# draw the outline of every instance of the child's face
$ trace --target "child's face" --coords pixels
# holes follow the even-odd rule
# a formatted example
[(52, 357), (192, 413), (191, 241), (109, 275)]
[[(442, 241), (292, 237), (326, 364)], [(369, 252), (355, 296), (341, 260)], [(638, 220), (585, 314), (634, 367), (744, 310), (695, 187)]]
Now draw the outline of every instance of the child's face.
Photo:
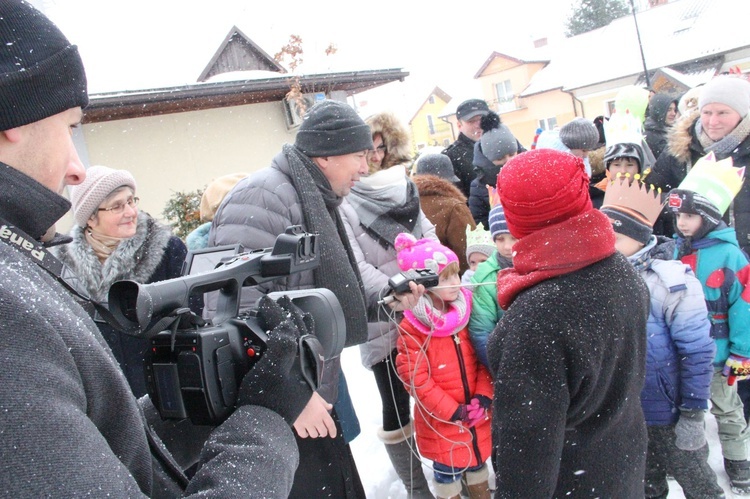
[(616, 232), (615, 235), (616, 236), (615, 247), (620, 253), (627, 257), (631, 256), (638, 252), (644, 245), (632, 238)]
[(700, 230), (702, 223), (702, 218), (699, 214), (683, 213), (676, 213), (676, 224), (681, 234), (685, 237), (690, 237), (696, 234)]
[[(460, 279), (458, 274), (454, 273), (447, 278), (444, 273), (439, 274), (438, 289), (433, 289), (429, 291), (436, 295), (442, 302), (447, 303), (453, 302), (457, 299), (460, 292)], [(443, 286), (452, 286), (445, 288), (440, 288)]]
[(484, 254), (479, 252), (474, 252), (469, 255), (468, 262), (470, 270), (475, 271), (478, 265), (483, 262), (487, 260), (488, 257)]
[(615, 179), (618, 173), (626, 174), (630, 174), (631, 177), (639, 172), (639, 167), (638, 163), (634, 158), (624, 157), (620, 157), (612, 160), (609, 164), (608, 169), (610, 178)]
[(511, 260), (512, 258), (512, 248), (514, 244), (519, 240), (510, 234), (508, 233), (506, 234), (500, 234), (495, 237), (495, 242), (497, 249), (498, 253), (504, 258)]

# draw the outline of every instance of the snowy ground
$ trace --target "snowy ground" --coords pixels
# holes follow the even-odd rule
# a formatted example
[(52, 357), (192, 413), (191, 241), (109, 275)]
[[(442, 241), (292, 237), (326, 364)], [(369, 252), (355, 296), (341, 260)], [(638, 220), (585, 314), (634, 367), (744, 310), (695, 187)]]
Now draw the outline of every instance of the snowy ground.
[[(373, 375), (361, 365), (358, 348), (346, 348), (342, 355), (343, 367), (362, 429), (361, 433), (351, 444), (358, 468), (368, 499), (406, 499), (406, 492), (391, 465), (383, 445), (376, 437), (376, 432), (381, 423), (381, 403)], [(710, 449), (709, 463), (717, 472), (719, 483), (727, 493), (727, 498), (740, 497), (732, 494), (727, 477), (723, 469), (723, 464), (718, 439), (715, 419), (709, 414), (707, 418), (707, 432)], [(681, 488), (671, 480), (669, 498), (684, 498)], [(430, 482), (432, 475), (426, 462), (423, 468)]]

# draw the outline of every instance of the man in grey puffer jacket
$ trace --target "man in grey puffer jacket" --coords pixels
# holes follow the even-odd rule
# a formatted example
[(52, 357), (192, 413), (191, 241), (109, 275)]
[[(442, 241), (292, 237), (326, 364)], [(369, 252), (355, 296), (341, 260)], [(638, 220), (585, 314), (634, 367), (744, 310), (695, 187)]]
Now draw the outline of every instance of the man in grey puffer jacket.
[[(237, 410), (218, 428), (192, 427), (187, 419), (176, 424), (160, 421), (147, 397), (137, 403), (123, 374), (93, 321), (74, 297), (72, 284), (62, 278), (63, 269), (46, 248), (65, 239), (54, 232), (54, 223), (70, 209), (70, 203), (60, 195), (65, 186), (81, 183), (86, 173), (72, 142), (71, 129), (81, 123), (82, 109), (88, 102), (85, 73), (76, 47), (40, 12), (20, 0), (0, 0), (0, 184), (5, 188), (0, 203), (0, 379), (0, 495), (10, 497), (172, 497), (197, 494), (218, 497), (287, 497), (298, 460), (298, 452), (289, 426), (311, 395), (291, 388), (276, 400), (258, 399), (264, 385), (299, 385), (281, 365), (291, 366), (299, 333), (293, 323), (279, 314), (278, 305), (266, 300), (267, 328), (272, 330), (264, 365), (259, 362), (251, 372), (253, 385), (242, 384)], [(182, 471), (195, 463), (197, 471), (189, 480)]]

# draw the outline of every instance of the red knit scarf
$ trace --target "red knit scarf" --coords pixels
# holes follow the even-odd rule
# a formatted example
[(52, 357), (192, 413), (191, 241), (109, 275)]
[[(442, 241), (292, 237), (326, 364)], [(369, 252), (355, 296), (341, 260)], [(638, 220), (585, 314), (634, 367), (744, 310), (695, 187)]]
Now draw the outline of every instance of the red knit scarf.
[(506, 310), (521, 291), (547, 279), (576, 271), (603, 259), (615, 253), (615, 236), (611, 222), (604, 214), (597, 210), (591, 210), (563, 222), (535, 232), (520, 239), (514, 246), (513, 267), (502, 270), (497, 275), (498, 302), (502, 309)]

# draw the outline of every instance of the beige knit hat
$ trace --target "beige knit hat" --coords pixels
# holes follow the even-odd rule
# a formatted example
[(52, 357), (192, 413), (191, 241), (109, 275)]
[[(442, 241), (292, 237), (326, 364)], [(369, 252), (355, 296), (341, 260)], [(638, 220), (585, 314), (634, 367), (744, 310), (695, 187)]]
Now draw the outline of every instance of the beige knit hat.
[(202, 196), (200, 206), (200, 218), (202, 222), (207, 222), (212, 221), (217, 210), (224, 198), (239, 181), (248, 176), (248, 173), (235, 173), (216, 178), (205, 189)]
[(88, 221), (105, 199), (119, 187), (127, 186), (136, 191), (136, 182), (131, 173), (126, 170), (116, 170), (103, 166), (92, 166), (86, 170), (86, 177), (81, 184), (70, 186), (70, 196), (75, 222), (81, 227), (86, 227)]

